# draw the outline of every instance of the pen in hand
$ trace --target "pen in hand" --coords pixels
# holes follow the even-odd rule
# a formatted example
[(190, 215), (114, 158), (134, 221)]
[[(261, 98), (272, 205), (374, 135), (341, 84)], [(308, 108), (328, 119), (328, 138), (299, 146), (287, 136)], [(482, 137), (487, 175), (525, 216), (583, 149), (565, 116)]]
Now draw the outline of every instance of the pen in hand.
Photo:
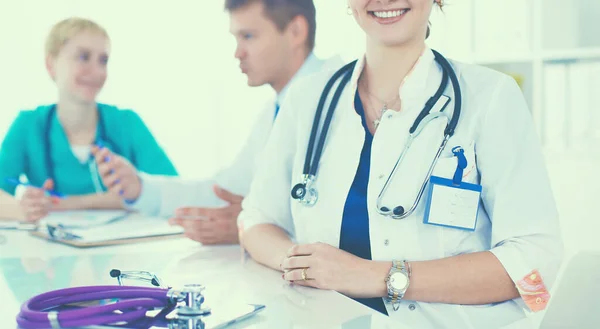
[(44, 190), (48, 195), (54, 197), (62, 199), (65, 198), (65, 195), (51, 190), (44, 189), (41, 187), (39, 187), (29, 183), (24, 183), (18, 180), (19, 179), (10, 178), (6, 178), (5, 181), (15, 186), (21, 185), (26, 187), (30, 187)]
[(50, 211), (59, 205), (64, 195), (53, 191), (54, 187), (53, 179), (47, 179), (41, 187), (38, 187), (32, 184), (21, 182), (15, 179), (7, 179), (6, 181), (11, 184), (27, 186), (19, 202), (24, 213), (26, 222), (36, 222), (48, 215)]

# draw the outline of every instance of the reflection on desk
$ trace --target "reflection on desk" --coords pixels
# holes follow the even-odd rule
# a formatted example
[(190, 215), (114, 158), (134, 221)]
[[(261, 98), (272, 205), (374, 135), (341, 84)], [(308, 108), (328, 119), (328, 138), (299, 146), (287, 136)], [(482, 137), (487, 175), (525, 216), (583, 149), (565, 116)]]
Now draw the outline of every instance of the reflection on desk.
[[(84, 249), (78, 249), (33, 238), (25, 232), (6, 232), (7, 243), (0, 246), (0, 295), (3, 299), (0, 311), (0, 328), (16, 328), (15, 318), (22, 303), (32, 296), (52, 290), (75, 286), (117, 284), (116, 280), (109, 275), (110, 269), (150, 271), (157, 275), (168, 285), (176, 287), (191, 283), (199, 283), (206, 286), (206, 306), (215, 308), (232, 303), (264, 304), (267, 308), (255, 317), (236, 325), (231, 328), (280, 328), (284, 329), (325, 328), (355, 329), (384, 328), (412, 329), (400, 323), (393, 323), (385, 316), (336, 292), (320, 290), (291, 285), (281, 279), (281, 274), (258, 264), (241, 251), (240, 246), (207, 247), (183, 238), (173, 240), (150, 242), (131, 245)], [(533, 328), (529, 320), (511, 325), (508, 329)], [(139, 282), (124, 281), (128, 285), (144, 285)]]

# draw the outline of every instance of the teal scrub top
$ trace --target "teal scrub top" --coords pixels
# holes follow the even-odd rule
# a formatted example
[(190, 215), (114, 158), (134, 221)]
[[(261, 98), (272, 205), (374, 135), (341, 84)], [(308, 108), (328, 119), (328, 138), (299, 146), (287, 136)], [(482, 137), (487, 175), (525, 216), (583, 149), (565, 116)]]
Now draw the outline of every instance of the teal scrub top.
[[(24, 174), (30, 183), (40, 187), (50, 175), (46, 162), (46, 149), (44, 140), (49, 136), (50, 148), (50, 158), (54, 167), (54, 179), (57, 184), (57, 192), (68, 195), (82, 195), (96, 192), (88, 163), (81, 163), (72, 152), (70, 143), (55, 112), (56, 104), (40, 106), (34, 110), (21, 111), (10, 127), (0, 147), (0, 188), (9, 193), (14, 195), (16, 187), (8, 182), (6, 178), (18, 178)], [(100, 125), (103, 125), (104, 137), (102, 141), (105, 147), (129, 160), (139, 171), (151, 174), (177, 176), (177, 170), (138, 114), (131, 110), (120, 109), (112, 105), (98, 104), (97, 108), (102, 119), (98, 124), (96, 141), (99, 137)], [(47, 126), (47, 119), (51, 115), (49, 130)]]

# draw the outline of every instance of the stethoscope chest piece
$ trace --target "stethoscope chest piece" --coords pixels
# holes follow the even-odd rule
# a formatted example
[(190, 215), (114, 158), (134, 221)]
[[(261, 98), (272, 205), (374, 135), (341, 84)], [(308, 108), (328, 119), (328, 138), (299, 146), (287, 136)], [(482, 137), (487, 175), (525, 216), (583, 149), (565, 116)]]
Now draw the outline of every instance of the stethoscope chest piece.
[(169, 322), (169, 329), (184, 329), (182, 328), (191, 329), (205, 329), (205, 324), (202, 319), (206, 316), (211, 315), (211, 308), (203, 307), (202, 305), (205, 299), (203, 295), (205, 288), (203, 285), (197, 284), (190, 284), (184, 286), (179, 292), (179, 296), (172, 296), (176, 300), (183, 300), (184, 304), (175, 309), (176, 317)]
[(292, 190), (292, 197), (295, 199), (303, 199), (306, 194), (306, 188), (305, 184), (301, 183), (299, 183), (295, 185)]
[(314, 206), (317, 202), (318, 198), (318, 194), (316, 189), (312, 187), (313, 182), (315, 177), (311, 175), (303, 175), (302, 183), (298, 183), (292, 188), (291, 195), (293, 199), (298, 200), (302, 204), (310, 207)]
[(179, 301), (177, 300), (183, 301), (185, 305), (180, 306), (176, 308), (176, 312), (178, 316), (189, 317), (197, 317), (201, 316), (210, 315), (211, 309), (202, 305), (204, 303), (205, 299), (203, 295), (205, 288), (203, 285), (197, 284), (188, 284), (183, 287), (179, 292), (179, 296), (173, 296), (172, 298), (174, 302)]
[(169, 322), (169, 329), (205, 329), (205, 324), (199, 316), (180, 316), (175, 320)]

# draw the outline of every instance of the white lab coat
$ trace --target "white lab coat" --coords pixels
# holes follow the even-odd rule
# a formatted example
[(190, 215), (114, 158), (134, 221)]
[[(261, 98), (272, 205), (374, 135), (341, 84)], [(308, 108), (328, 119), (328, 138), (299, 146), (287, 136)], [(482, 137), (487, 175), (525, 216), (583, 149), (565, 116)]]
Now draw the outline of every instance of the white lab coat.
[[(428, 99), (438, 88), (442, 75), (431, 51), (427, 48), (399, 92), (402, 103), (402, 112), (386, 111), (373, 139), (367, 200), (372, 258), (379, 261), (403, 260), (414, 261), (438, 259), (465, 253), (490, 250), (499, 260), (515, 283), (537, 268), (549, 289), (552, 284), (560, 264), (562, 249), (558, 217), (541, 150), (529, 110), (515, 81), (507, 76), (487, 68), (451, 61), (460, 82), (463, 98), (462, 112), (455, 135), (451, 138), (434, 171), (434, 175), (452, 178), (457, 163), (450, 150), (457, 145), (463, 146), (469, 165), (464, 172), (463, 181), (481, 184), (483, 188), (476, 230), (472, 232), (423, 224), (425, 196), (412, 216), (402, 220), (395, 220), (378, 214), (375, 207), (377, 197), (404, 145), (410, 127)], [(239, 219), (245, 230), (257, 224), (269, 223), (282, 227), (299, 243), (323, 242), (338, 247), (344, 205), (358, 166), (365, 135), (360, 116), (354, 110), (354, 99), (358, 78), (364, 65), (364, 59), (358, 62), (348, 85), (343, 93), (333, 119), (319, 166), (315, 185), (320, 198), (314, 207), (304, 207), (289, 196), (292, 186), (300, 182), (315, 109), (324, 86), (334, 71), (315, 75), (293, 86), (283, 104), (283, 111), (271, 134)], [(523, 318), (525, 306), (522, 298), (493, 305), (464, 306), (403, 301), (397, 312), (386, 302), (389, 316), (413, 328), (497, 328)], [(428, 169), (429, 159), (424, 163), (414, 162), (407, 164), (409, 173), (396, 193), (401, 194), (403, 190), (416, 191), (422, 182), (409, 180), (410, 173)], [(438, 139), (426, 149), (440, 147)], [(413, 144), (413, 148), (425, 150), (422, 145)], [(445, 94), (455, 98), (450, 88)], [(454, 109), (452, 101), (447, 109)], [(418, 143), (427, 144), (426, 138)]]
[(125, 204), (127, 208), (151, 215), (170, 216), (180, 207), (217, 207), (227, 205), (224, 201), (219, 199), (213, 192), (213, 186), (218, 185), (235, 194), (243, 196), (248, 194), (257, 160), (267, 141), (274, 121), (276, 103), (281, 103), (290, 87), (299, 79), (323, 70), (327, 71), (342, 64), (341, 58), (336, 56), (325, 60), (317, 58), (314, 54), (310, 54), (293, 78), (273, 100), (268, 102), (257, 119), (245, 144), (229, 167), (219, 172), (212, 178), (201, 180), (190, 180), (180, 177), (140, 174), (143, 188), (140, 196), (135, 202)]

